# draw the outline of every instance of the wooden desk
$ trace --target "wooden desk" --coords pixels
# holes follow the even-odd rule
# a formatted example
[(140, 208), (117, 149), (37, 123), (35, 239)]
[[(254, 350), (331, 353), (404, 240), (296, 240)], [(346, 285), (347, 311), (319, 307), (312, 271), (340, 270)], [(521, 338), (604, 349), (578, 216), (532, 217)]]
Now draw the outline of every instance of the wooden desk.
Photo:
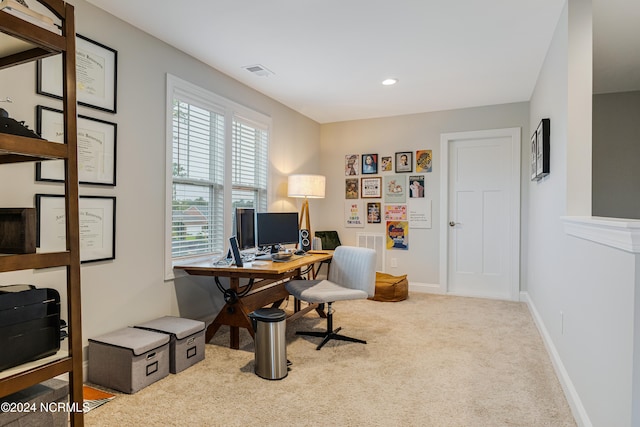
[[(311, 251), (303, 256), (296, 256), (292, 261), (282, 262), (264, 261), (264, 264), (256, 265), (252, 263), (246, 263), (244, 267), (212, 265), (211, 260), (173, 266), (191, 275), (208, 276), (229, 278), (230, 285), (225, 294), (225, 305), (215, 319), (208, 327), (206, 333), (206, 343), (210, 340), (222, 325), (230, 325), (230, 348), (239, 349), (239, 328), (246, 328), (254, 338), (254, 330), (248, 314), (257, 309), (269, 304), (278, 307), (289, 295), (284, 286), (286, 281), (300, 277), (304, 268), (332, 259), (332, 251)], [(310, 305), (302, 309), (296, 302), (294, 315), (289, 316), (288, 321), (301, 316), (313, 309), (317, 309), (317, 305)], [(240, 286), (240, 279), (248, 279), (254, 283)], [(324, 316), (324, 312), (318, 312)]]

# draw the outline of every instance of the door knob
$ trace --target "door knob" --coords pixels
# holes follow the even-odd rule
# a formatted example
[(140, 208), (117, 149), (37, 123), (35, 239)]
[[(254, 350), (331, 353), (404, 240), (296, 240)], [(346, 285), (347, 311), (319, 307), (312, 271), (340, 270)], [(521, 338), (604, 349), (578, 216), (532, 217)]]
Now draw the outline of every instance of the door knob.
[(449, 224), (452, 228), (453, 227), (458, 224), (459, 224), (459, 223), (452, 221), (450, 221)]

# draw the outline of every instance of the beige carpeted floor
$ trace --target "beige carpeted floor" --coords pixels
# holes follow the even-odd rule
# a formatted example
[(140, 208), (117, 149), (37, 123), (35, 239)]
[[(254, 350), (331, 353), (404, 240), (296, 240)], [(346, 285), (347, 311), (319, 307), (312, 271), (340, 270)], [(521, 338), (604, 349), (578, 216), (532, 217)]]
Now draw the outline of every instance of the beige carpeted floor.
[(241, 350), (228, 349), (228, 330), (221, 330), (206, 347), (206, 359), (176, 375), (169, 376), (132, 395), (120, 394), (112, 401), (86, 414), (85, 424), (89, 426), (250, 426), (470, 426), (576, 426), (543, 344), (527, 308), (523, 303), (412, 293), (407, 301), (386, 303), (365, 300), (335, 303), (334, 326), (342, 326), (344, 334), (368, 340), (367, 345), (333, 341), (319, 351), (314, 350), (319, 338), (294, 336), (295, 330), (325, 329), (325, 320), (311, 313), (287, 326), (287, 355), (293, 364), (287, 377), (278, 381), (264, 380), (253, 373), (253, 343), (246, 331), (241, 331)]

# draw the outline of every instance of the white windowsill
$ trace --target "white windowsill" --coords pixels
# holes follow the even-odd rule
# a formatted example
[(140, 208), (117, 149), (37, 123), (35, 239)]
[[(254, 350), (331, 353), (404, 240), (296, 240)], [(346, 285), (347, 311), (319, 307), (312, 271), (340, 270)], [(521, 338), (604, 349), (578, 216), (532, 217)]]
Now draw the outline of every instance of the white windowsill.
[(640, 254), (640, 220), (599, 217), (561, 217), (564, 227), (564, 231), (569, 235), (584, 239), (636, 254)]

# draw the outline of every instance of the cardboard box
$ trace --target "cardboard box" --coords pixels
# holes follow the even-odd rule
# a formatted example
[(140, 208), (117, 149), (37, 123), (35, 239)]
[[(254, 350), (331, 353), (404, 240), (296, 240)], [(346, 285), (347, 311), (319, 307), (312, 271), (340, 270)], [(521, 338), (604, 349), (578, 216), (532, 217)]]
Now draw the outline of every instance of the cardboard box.
[(134, 327), (168, 334), (170, 337), (170, 372), (175, 374), (203, 360), (205, 356), (205, 322), (183, 318), (170, 316), (166, 316), (136, 326)]
[(169, 335), (136, 328), (124, 328), (110, 333), (89, 339), (89, 365), (88, 380), (92, 383), (131, 394), (169, 375)]

